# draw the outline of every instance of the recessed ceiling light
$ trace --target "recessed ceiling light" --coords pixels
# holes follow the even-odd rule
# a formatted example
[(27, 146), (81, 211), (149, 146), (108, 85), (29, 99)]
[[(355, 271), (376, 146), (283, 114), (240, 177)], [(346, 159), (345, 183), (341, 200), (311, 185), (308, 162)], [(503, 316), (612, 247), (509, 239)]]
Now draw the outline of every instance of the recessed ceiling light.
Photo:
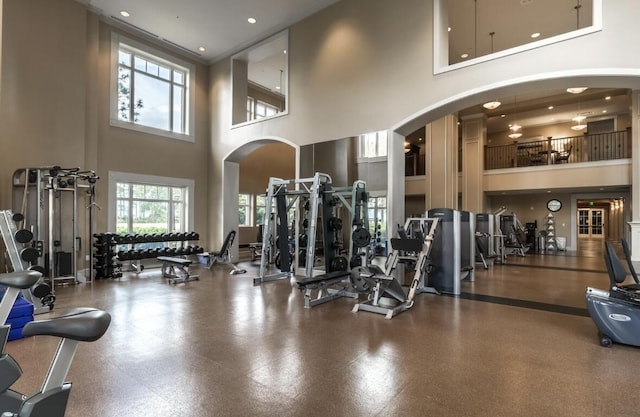
[(468, 57), (469, 55), (466, 53), (465, 53), (460, 56), (460, 57), (464, 59)]
[(579, 94), (587, 90), (589, 88), (585, 87), (570, 87), (572, 88), (567, 88), (566, 91), (572, 94)]
[(554, 109), (554, 106), (552, 105), (550, 106), (548, 106), (548, 110), (550, 110)]
[(130, 15), (130, 13), (129, 12), (125, 10), (122, 10), (118, 13), (122, 16), (125, 17), (129, 17)]
[(274, 87), (278, 90), (280, 90), (281, 87), (279, 86)]
[(254, 24), (258, 21), (255, 18), (251, 17), (247, 19), (248, 22), (252, 24)]
[(198, 50), (202, 52), (206, 51), (206, 48), (202, 46), (200, 46), (199, 45)]
[(282, 51), (284, 52), (282, 53), (287, 54), (287, 50), (286, 49)]
[(507, 116), (505, 114), (501, 114), (500, 117), (503, 118)]
[(448, 32), (451, 32), (452, 28), (451, 30), (451, 27), (448, 27)]
[(534, 39), (539, 37), (541, 34), (538, 32), (534, 32), (536, 33), (533, 33), (530, 35), (532, 39), (533, 37)]
[(610, 100), (611, 98), (611, 96), (607, 96), (606, 95), (605, 100)]
[(607, 110), (602, 110), (602, 113), (607, 113)]
[(423, 141), (423, 138), (421, 137), (417, 140), (422, 141)]

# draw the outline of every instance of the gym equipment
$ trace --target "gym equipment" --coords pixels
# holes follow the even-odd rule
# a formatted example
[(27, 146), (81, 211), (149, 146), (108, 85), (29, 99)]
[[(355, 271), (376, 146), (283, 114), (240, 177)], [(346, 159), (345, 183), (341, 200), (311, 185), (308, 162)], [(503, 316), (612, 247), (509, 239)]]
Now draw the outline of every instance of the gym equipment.
[[(358, 293), (349, 289), (349, 278), (351, 274), (349, 271), (336, 271), (312, 277), (305, 277), (297, 280), (298, 289), (305, 291), (304, 300), (304, 307), (309, 308), (342, 297), (358, 298)], [(314, 291), (318, 291), (314, 297), (313, 293)]]
[[(98, 207), (95, 201), (95, 183), (99, 178), (94, 171), (82, 171), (78, 168), (62, 168), (58, 166), (22, 168), (13, 172), (13, 210), (22, 214), (22, 218), (16, 221), (21, 228), (32, 232), (38, 254), (37, 259), (29, 258), (28, 262), (35, 263), (47, 269), (47, 277), (52, 288), (56, 280), (61, 280), (77, 282), (85, 275), (78, 275), (78, 259), (85, 263), (81, 248), (81, 237), (78, 232), (78, 217), (80, 213), (79, 206), (87, 210), (88, 236), (93, 235), (93, 208)], [(68, 268), (58, 267), (60, 256), (54, 255), (60, 252), (71, 254), (71, 261)], [(88, 282), (93, 280), (93, 270), (89, 267)], [(89, 265), (93, 264), (93, 252), (89, 251)], [(46, 247), (48, 253), (43, 253)]]
[[(431, 262), (431, 270), (428, 276), (428, 286), (434, 288), (440, 292), (459, 295), (461, 291), (460, 286), (460, 281), (464, 278), (462, 264), (462, 250), (463, 230), (471, 230), (468, 225), (464, 227), (461, 218), (461, 212), (456, 210), (444, 208), (442, 209), (432, 209), (427, 212), (427, 218), (438, 218), (440, 226), (436, 232), (434, 238), (435, 243), (432, 251)], [(475, 239), (469, 242), (473, 254), (475, 254)], [(464, 269), (468, 269), (467, 264)], [(472, 279), (472, 274), (468, 276)]]
[[(20, 249), (17, 241), (15, 237), (20, 235), (20, 231), (15, 223), (16, 218), (19, 222), (23, 220), (23, 215), (17, 215), (9, 210), (0, 211), (0, 230), (13, 271), (38, 270), (41, 274), (41, 278), (32, 288), (23, 290), (22, 297), (34, 305), (34, 313), (39, 314), (48, 312), (53, 308), (55, 301), (55, 296), (52, 291), (51, 286), (46, 283), (43, 277), (45, 269), (39, 265), (31, 265), (38, 257), (38, 250), (32, 246), (28, 246), (28, 242), (21, 243), (21, 245), (27, 245)], [(40, 304), (35, 301), (36, 297), (40, 299)]]
[(227, 235), (220, 250), (216, 252), (203, 253), (203, 256), (209, 256), (209, 259), (207, 267), (210, 269), (217, 263), (226, 264), (232, 267), (231, 275), (246, 273), (246, 270), (240, 268), (231, 262), (231, 256), (230, 251), (234, 241), (236, 234), (236, 230), (231, 230)]
[(102, 337), (109, 327), (111, 318), (107, 312), (92, 308), (75, 308), (60, 316), (50, 319), (27, 323), (22, 330), (23, 336), (47, 335), (61, 338), (40, 391), (28, 397), (9, 388), (22, 376), (22, 371), (16, 361), (4, 351), (10, 326), (5, 324), (10, 310), (21, 289), (28, 288), (41, 279), (41, 275), (34, 271), (19, 271), (7, 274), (0, 274), (0, 284), (7, 287), (0, 303), (0, 340), (2, 347), (0, 358), (0, 411), (3, 417), (63, 417), (65, 412), (72, 384), (65, 380), (79, 342), (92, 342)]
[(461, 279), (467, 279), (470, 281), (475, 281), (475, 256), (476, 252), (475, 235), (475, 214), (467, 211), (460, 211), (460, 231), (461, 261)]
[[(384, 271), (375, 265), (363, 266), (354, 268), (351, 273), (352, 285), (358, 290), (369, 295), (367, 301), (355, 305), (352, 311), (356, 312), (362, 310), (385, 315), (385, 319), (390, 319), (394, 316), (411, 308), (414, 304), (415, 294), (423, 292), (438, 293), (436, 289), (428, 287), (425, 283), (428, 272), (430, 254), (434, 246), (436, 233), (441, 220), (437, 218), (410, 218), (405, 221), (405, 232), (417, 224), (422, 234), (422, 239), (405, 237), (391, 239), (392, 251), (391, 255), (386, 259)], [(397, 279), (391, 275), (400, 261), (405, 262), (409, 261), (415, 263), (415, 272), (408, 293), (406, 293)]]
[(640, 290), (635, 283), (628, 286), (621, 285), (625, 280), (627, 275), (622, 264), (610, 242), (605, 242), (605, 262), (610, 280), (609, 292), (588, 287), (586, 291), (586, 300), (589, 313), (598, 329), (601, 346), (610, 347), (613, 342), (636, 346), (640, 346)]
[(164, 256), (160, 256), (156, 259), (162, 263), (162, 276), (166, 278), (170, 284), (183, 283), (195, 280), (199, 280), (199, 276), (190, 274), (189, 267), (191, 265), (192, 261), (188, 259)]
[(524, 226), (519, 221), (515, 213), (510, 213), (512, 214), (499, 216), (500, 226), (501, 231), (504, 233), (504, 247), (511, 251), (506, 255), (518, 255), (524, 257), (526, 252), (530, 249), (527, 245), (526, 236)]
[[(631, 253), (626, 239), (622, 238), (621, 243), (623, 250), (624, 255), (627, 262), (628, 267), (632, 277), (635, 283), (634, 289), (640, 289), (640, 280), (637, 274), (634, 266), (631, 260)], [(625, 287), (629, 287), (634, 284), (630, 284)]]

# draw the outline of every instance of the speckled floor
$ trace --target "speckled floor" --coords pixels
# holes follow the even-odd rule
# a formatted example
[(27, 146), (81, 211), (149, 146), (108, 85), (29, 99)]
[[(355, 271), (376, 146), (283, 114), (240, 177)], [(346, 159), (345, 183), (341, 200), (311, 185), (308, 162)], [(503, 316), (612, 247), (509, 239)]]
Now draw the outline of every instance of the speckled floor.
[[(640, 365), (640, 349), (619, 344), (607, 349), (599, 345), (595, 325), (586, 317), (444, 296), (418, 294), (414, 308), (389, 320), (377, 314), (350, 312), (355, 300), (344, 298), (307, 310), (303, 308), (303, 295), (290, 280), (252, 286), (256, 268), (250, 264), (246, 275), (229, 275), (227, 266), (198, 270), (200, 280), (184, 285), (167, 285), (156, 268), (118, 280), (101, 280), (94, 283), (57, 288), (58, 300), (53, 314), (75, 306), (95, 306), (109, 311), (114, 318), (107, 334), (98, 342), (81, 345), (68, 377), (74, 384), (66, 416), (134, 417), (139, 416), (473, 416), (636, 416), (640, 413), (634, 400)], [(525, 258), (510, 257), (508, 264), (477, 270), (476, 281), (461, 284), (464, 292), (584, 308), (585, 286), (606, 287), (608, 281), (601, 258), (590, 258), (529, 255)], [(21, 365), (25, 373), (14, 387), (24, 392), (37, 391), (56, 343), (52, 338), (38, 337), (9, 342), (8, 350)]]

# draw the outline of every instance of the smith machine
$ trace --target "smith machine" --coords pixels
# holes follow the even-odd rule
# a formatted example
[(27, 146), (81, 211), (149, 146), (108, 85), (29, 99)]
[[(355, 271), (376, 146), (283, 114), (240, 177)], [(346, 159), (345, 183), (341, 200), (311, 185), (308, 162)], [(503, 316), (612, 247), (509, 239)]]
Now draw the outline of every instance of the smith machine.
[[(331, 176), (317, 172), (312, 178), (286, 180), (275, 178), (270, 179), (267, 192), (263, 233), (263, 243), (259, 277), (253, 279), (255, 284), (286, 278), (303, 268), (305, 277), (313, 277), (319, 274), (340, 273), (342, 279), (348, 278), (348, 269), (366, 263), (371, 236), (367, 228), (368, 222), (366, 205), (368, 197), (365, 181), (357, 181), (350, 187), (333, 187)], [(349, 243), (345, 244), (343, 218), (342, 207), (348, 210), (349, 232)], [(280, 271), (269, 275), (267, 270), (270, 262), (274, 262)], [(317, 300), (330, 301), (323, 296), (316, 297), (313, 303), (305, 301), (307, 307), (318, 304)], [(294, 225), (290, 230), (289, 225), (294, 218)], [(342, 291), (343, 295), (355, 296)], [(298, 215), (289, 216), (292, 211)]]

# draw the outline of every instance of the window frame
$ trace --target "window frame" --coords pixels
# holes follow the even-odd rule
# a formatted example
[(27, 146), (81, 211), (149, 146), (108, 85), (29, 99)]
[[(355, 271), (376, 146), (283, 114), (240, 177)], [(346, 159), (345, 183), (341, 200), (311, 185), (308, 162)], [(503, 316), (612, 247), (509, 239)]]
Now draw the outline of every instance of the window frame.
[[(253, 195), (249, 193), (238, 193), (238, 227), (252, 227), (253, 223), (253, 206), (254, 208), (253, 199)], [(245, 215), (245, 223), (240, 223), (240, 211), (243, 207), (246, 208)], [(240, 204), (240, 196), (246, 196), (246, 204)]]
[[(262, 207), (265, 213), (266, 211), (266, 195), (262, 195), (260, 194), (255, 196), (255, 203), (254, 207), (252, 211), (254, 216), (254, 221), (252, 222), (255, 227), (258, 227), (264, 223), (264, 212), (262, 216), (261, 217), (258, 213), (258, 209)], [(264, 204), (259, 204), (259, 198), (263, 198)]]
[(194, 226), (195, 186), (195, 181), (191, 179), (165, 177), (113, 171), (109, 171), (108, 192), (108, 230), (115, 232), (117, 228), (117, 203), (118, 199), (117, 192), (117, 183), (124, 183), (149, 185), (179, 188), (185, 188), (185, 195), (182, 200), (184, 205), (183, 209), (184, 215), (184, 223), (185, 231), (193, 231)]
[[(358, 162), (368, 162), (383, 161), (387, 159), (389, 153), (388, 149), (389, 143), (389, 132), (386, 130), (379, 130), (381, 131), (369, 132), (358, 136), (357, 151), (357, 158)], [(372, 156), (368, 156), (370, 153), (366, 151), (367, 145), (367, 136), (375, 134), (375, 149)], [(382, 139), (382, 134), (384, 134), (384, 145), (381, 144)]]
[[(194, 143), (195, 139), (194, 129), (195, 125), (195, 78), (196, 66), (188, 62), (141, 43), (115, 32), (111, 32), (110, 89), (110, 125), (116, 127)], [(148, 59), (155, 63), (160, 63), (168, 66), (173, 70), (180, 70), (187, 73), (184, 85), (186, 99), (183, 106), (185, 134), (143, 125), (130, 121), (119, 120), (118, 99), (119, 53), (121, 44), (126, 45), (127, 50), (132, 50), (141, 57)]]

